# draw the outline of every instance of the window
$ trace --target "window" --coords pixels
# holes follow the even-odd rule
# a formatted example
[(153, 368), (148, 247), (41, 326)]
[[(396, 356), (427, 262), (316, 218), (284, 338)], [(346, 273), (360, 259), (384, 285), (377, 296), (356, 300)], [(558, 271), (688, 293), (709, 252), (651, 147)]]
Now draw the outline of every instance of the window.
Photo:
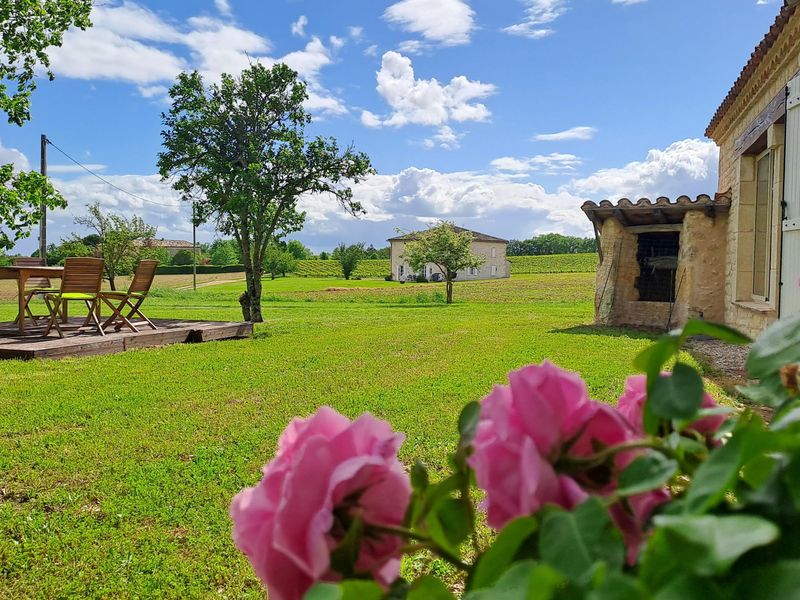
[(498, 269), (496, 265), (493, 265), (492, 268), (492, 274), (493, 276), (497, 275), (497, 269)]
[(399, 270), (399, 277), (401, 278), (404, 276), (405, 272), (404, 265), (400, 265)]
[(676, 279), (675, 275), (677, 270), (680, 241), (680, 234), (676, 232), (664, 233), (642, 233), (638, 235), (638, 246), (637, 257), (640, 273), (636, 283), (640, 301), (663, 302), (675, 302), (676, 296)]
[(772, 202), (773, 156), (771, 151), (767, 151), (757, 159), (756, 170), (756, 195), (755, 208), (753, 270), (753, 295), (761, 300), (768, 300), (769, 292), (769, 278), (771, 254), (771, 236), (772, 214), (773, 207)]
[(491, 254), (492, 258), (496, 258), (497, 254), (497, 250), (496, 247), (492, 247), (491, 252)]

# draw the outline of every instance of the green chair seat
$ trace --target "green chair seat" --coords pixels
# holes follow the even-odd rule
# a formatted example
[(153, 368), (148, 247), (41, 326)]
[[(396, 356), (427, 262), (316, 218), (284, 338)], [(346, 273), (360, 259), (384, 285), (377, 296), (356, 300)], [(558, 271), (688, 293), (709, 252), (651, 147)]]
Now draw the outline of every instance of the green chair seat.
[(27, 290), (28, 293), (41, 294), (58, 294), (60, 290), (59, 288), (35, 288)]
[(61, 298), (63, 300), (79, 300), (90, 301), (96, 299), (96, 295), (91, 294), (79, 293), (65, 293), (61, 294), (54, 294), (50, 297), (53, 299)]

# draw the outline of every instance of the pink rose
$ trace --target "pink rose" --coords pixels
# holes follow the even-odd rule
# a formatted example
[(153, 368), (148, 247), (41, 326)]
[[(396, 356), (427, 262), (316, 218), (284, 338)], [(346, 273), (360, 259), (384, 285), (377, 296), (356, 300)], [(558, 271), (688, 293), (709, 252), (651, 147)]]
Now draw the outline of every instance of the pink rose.
[[(617, 410), (630, 421), (636, 429), (638, 435), (644, 435), (644, 427), (643, 418), (644, 406), (647, 396), (647, 383), (645, 375), (635, 375), (627, 378), (624, 391), (618, 401)], [(726, 420), (725, 415), (711, 415), (699, 419), (687, 427), (703, 435), (712, 436)], [(701, 407), (706, 409), (719, 407), (711, 395), (704, 394)], [(661, 375), (668, 378), (670, 373), (665, 373)]]
[(657, 507), (669, 501), (671, 497), (667, 490), (663, 489), (649, 492), (630, 497), (624, 501), (617, 502), (611, 506), (610, 513), (615, 523), (622, 533), (627, 550), (627, 561), (631, 566), (636, 563), (641, 547), (647, 537), (646, 529), (648, 521)]
[(576, 433), (581, 425), (575, 422), (574, 414), (591, 405), (585, 383), (577, 376), (546, 362), (541, 365), (528, 366), (509, 375), (510, 386), (498, 386), (482, 401), (480, 418), (469, 463), (475, 471), (478, 484), (487, 494), (488, 524), (497, 530), (515, 518), (532, 514), (546, 504), (554, 504), (571, 509), (588, 496), (572, 478), (556, 473), (554, 462), (570, 432)]
[[(281, 436), (276, 457), (264, 467), (262, 480), (255, 487), (243, 489), (233, 500), (229, 511), (234, 522), (233, 535), (235, 544), (249, 559), (256, 573), (269, 589), (270, 597), (276, 600), (299, 600), (311, 586), (320, 581), (337, 581), (342, 577), (331, 569), (330, 554), (340, 543), (355, 515), (359, 514), (366, 524), (397, 526), (402, 524), (411, 493), (409, 477), (396, 455), (405, 436), (394, 432), (389, 424), (367, 413), (352, 422), (332, 409), (324, 406), (308, 419), (294, 419)], [(370, 573), (380, 583), (387, 586), (399, 576), (401, 538), (388, 535), (371, 535), (363, 539), (356, 567), (357, 571)]]

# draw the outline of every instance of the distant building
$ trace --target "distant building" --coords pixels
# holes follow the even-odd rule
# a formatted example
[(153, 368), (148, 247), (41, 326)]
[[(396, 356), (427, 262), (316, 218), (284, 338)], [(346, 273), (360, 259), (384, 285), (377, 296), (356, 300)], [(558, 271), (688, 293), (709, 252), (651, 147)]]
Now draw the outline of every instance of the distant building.
[(192, 251), (193, 247), (192, 243), (188, 241), (180, 240), (154, 239), (148, 239), (139, 243), (142, 245), (148, 247), (165, 249), (171, 257), (174, 257), (179, 251), (184, 250)]
[[(456, 281), (509, 278), (511, 265), (507, 258), (507, 240), (455, 226), (455, 232), (463, 232), (467, 231), (473, 235), (472, 249), (473, 253), (484, 258), (485, 262), (478, 268), (459, 271), (457, 275)], [(392, 279), (396, 281), (405, 281), (412, 280), (418, 275), (402, 257), (407, 243), (415, 239), (416, 232), (388, 239), (391, 247), (391, 271)], [(435, 264), (427, 264), (424, 269), (424, 273), (419, 273), (429, 279), (441, 271)]]

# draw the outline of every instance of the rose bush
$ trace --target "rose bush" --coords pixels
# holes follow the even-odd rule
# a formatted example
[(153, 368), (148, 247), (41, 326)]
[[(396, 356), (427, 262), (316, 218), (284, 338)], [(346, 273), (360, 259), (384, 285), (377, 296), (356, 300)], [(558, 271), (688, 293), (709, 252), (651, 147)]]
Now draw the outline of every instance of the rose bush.
[[(442, 481), (432, 482), (424, 465), (416, 463), (407, 472), (396, 458), (402, 439), (389, 425), (366, 414), (353, 422), (325, 407), (308, 419), (292, 421), (280, 441), (276, 457), (265, 467), (262, 482), (237, 494), (231, 507), (236, 545), (245, 553), (273, 598), (321, 600), (452, 599), (454, 592), (430, 574), (410, 582), (399, 577), (399, 556), (427, 549), (464, 573), (461, 595), (468, 600), (503, 598), (669, 599), (792, 598), (800, 587), (800, 379), (800, 317), (775, 324), (753, 345), (746, 365), (753, 384), (739, 390), (744, 398), (774, 413), (769, 425), (758, 411), (721, 409), (705, 391), (700, 373), (681, 360), (681, 347), (692, 335), (711, 335), (734, 344), (750, 343), (746, 337), (726, 327), (698, 321), (665, 336), (635, 358), (634, 365), (645, 374), (629, 377), (616, 408), (593, 401), (580, 377), (546, 362), (510, 373), (508, 386), (496, 386), (482, 402), (467, 405), (458, 420), (459, 443), (451, 457), (451, 472)], [(477, 513), (484, 508), (494, 536), (476, 535)]]

